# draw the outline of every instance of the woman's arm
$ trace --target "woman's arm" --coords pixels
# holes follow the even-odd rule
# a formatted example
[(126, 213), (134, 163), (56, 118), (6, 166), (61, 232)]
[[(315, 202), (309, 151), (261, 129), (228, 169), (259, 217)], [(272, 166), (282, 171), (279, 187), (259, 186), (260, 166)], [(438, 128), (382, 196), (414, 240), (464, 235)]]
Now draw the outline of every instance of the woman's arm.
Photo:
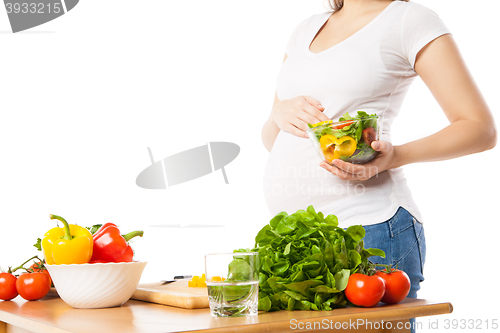
[(492, 115), (487, 105), (468, 70), (451, 35), (444, 35), (427, 44), (417, 55), (415, 69), (436, 99), (450, 122), (448, 126), (436, 133), (427, 137), (398, 146), (392, 146), (389, 142), (380, 141), (372, 143), (372, 147), (380, 153), (373, 161), (363, 165), (355, 165), (338, 160), (334, 160), (335, 168), (323, 162), (319, 165), (343, 179), (367, 179), (382, 171), (412, 163), (450, 159), (490, 149), (496, 145), (496, 131)]
[[(323, 114), (324, 109), (318, 101), (308, 96), (300, 96), (287, 100), (280, 101), (276, 93), (272, 110), (270, 116), (263, 126), (261, 135), (263, 143), (267, 150), (271, 151), (277, 136), (281, 130), (283, 130), (297, 136), (307, 138), (305, 131), (308, 129), (307, 123), (311, 124), (323, 121), (330, 120), (327, 116)], [(286, 53), (283, 62), (287, 59)]]
[[(277, 136), (280, 130), (280, 129), (276, 124), (272, 118), (272, 113), (271, 113), (268, 119), (264, 124), (261, 135), (263, 144), (268, 151), (271, 151)], [(276, 92), (273, 105), (273, 108), (279, 101), (277, 94)]]
[(418, 162), (443, 160), (479, 152), (493, 148), (496, 144), (496, 131), (492, 115), (487, 105), (466, 66), (460, 54), (457, 46), (451, 35), (444, 35), (422, 49), (417, 56), (415, 70), (426, 84), (450, 121), (450, 125), (435, 134), (419, 140), (405, 144), (397, 148), (398, 160), (397, 166)]
[[(277, 125), (273, 119), (272, 111), (268, 119), (265, 123), (262, 129), (261, 135), (262, 141), (266, 149), (270, 152), (273, 146), (277, 136), (279, 133), (280, 129)], [(276, 91), (273, 105), (273, 109), (279, 101)], [(287, 54), (284, 55), (283, 63), (288, 58)]]

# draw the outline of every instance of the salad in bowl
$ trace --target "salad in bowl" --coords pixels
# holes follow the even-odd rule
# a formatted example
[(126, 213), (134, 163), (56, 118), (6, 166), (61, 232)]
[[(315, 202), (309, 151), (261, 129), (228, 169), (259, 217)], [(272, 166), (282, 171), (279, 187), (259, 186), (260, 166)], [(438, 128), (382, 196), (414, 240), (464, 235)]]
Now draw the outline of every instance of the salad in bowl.
[(375, 114), (370, 115), (364, 111), (358, 111), (356, 116), (352, 117), (346, 112), (337, 122), (329, 121), (322, 122), (315, 124), (308, 124), (309, 128), (306, 133), (316, 148), (321, 157), (327, 162), (331, 164), (334, 159), (340, 159), (346, 162), (357, 164), (366, 163), (375, 157), (377, 153), (371, 146), (371, 143), (379, 139), (379, 123), (380, 117)]

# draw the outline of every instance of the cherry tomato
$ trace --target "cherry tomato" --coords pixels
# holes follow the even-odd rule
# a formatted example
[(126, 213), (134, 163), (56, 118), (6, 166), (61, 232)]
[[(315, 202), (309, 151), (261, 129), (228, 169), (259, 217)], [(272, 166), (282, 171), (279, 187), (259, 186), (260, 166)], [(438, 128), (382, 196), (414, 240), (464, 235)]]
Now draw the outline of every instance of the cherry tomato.
[(385, 282), (381, 277), (376, 275), (370, 276), (358, 273), (350, 275), (345, 291), (345, 295), (350, 302), (358, 306), (369, 307), (375, 306), (382, 298), (385, 292)]
[(364, 141), (367, 145), (371, 147), (371, 143), (376, 140), (376, 132), (374, 128), (372, 127), (368, 127), (363, 130), (362, 133)]
[(41, 298), (45, 297), (50, 290), (51, 285), (49, 276), (47, 274), (40, 272), (33, 273), (26, 273), (19, 276), (16, 283), (16, 287), (18, 292), (21, 297), (28, 301), (41, 299)]
[(7, 301), (12, 299), (18, 296), (18, 293), (16, 287), (16, 282), (17, 278), (12, 274), (3, 272), (4, 273), (0, 273), (0, 299)]
[(411, 284), (410, 280), (407, 274), (403, 271), (395, 269), (397, 270), (392, 270), (389, 274), (383, 271), (379, 271), (375, 274), (379, 276), (384, 280), (386, 286), (386, 290), (384, 295), (381, 301), (388, 304), (395, 304), (401, 302), (408, 295), (410, 290)]
[(51, 286), (52, 286), (52, 280), (50, 275), (47, 269), (41, 266), (42, 265), (41, 262), (36, 262), (29, 267), (34, 272), (41, 272), (48, 275)]

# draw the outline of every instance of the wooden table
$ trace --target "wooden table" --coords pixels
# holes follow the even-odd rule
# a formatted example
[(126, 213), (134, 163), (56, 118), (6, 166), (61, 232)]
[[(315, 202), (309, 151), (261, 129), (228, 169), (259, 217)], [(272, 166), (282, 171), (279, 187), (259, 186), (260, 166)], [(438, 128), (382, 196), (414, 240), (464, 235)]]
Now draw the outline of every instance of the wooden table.
[(110, 332), (114, 333), (203, 331), (212, 333), (227, 332), (294, 332), (298, 331), (317, 332), (325, 332), (330, 329), (344, 328), (343, 332), (410, 332), (406, 329), (396, 330), (397, 326), (403, 327), (408, 322), (408, 318), (452, 313), (451, 303), (440, 303), (419, 299), (407, 299), (396, 305), (382, 305), (372, 308), (346, 308), (323, 312), (311, 311), (284, 311), (260, 314), (252, 317), (218, 318), (211, 317), (208, 309), (189, 310), (132, 300), (128, 301), (121, 307), (102, 309), (75, 309), (69, 306), (58, 297), (47, 297), (40, 301), (27, 302), (18, 297), (12, 301), (0, 301), (0, 333), (22, 333), (29, 332), (52, 333), (72, 332), (77, 333), (91, 333)]

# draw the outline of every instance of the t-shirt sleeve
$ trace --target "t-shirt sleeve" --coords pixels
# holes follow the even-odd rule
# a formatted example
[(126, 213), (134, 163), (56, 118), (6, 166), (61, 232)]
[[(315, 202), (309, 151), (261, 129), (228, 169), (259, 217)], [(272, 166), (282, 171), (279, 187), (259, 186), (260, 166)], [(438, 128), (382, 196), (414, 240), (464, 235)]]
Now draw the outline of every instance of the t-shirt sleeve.
[(289, 56), (294, 52), (297, 46), (298, 41), (300, 33), (301, 33), (305, 25), (307, 20), (304, 20), (297, 25), (293, 31), (285, 47), (285, 53)]
[(414, 68), (417, 54), (422, 48), (435, 39), (450, 32), (443, 22), (435, 12), (422, 5), (415, 3), (409, 3), (411, 4), (403, 16), (401, 38), (403, 53), (411, 67)]

